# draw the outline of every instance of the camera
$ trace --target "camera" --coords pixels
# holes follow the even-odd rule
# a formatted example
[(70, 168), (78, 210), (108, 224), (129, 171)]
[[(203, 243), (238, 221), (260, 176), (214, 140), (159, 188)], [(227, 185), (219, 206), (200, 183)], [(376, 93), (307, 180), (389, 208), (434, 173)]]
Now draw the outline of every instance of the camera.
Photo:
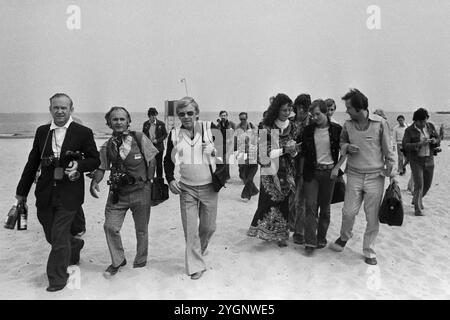
[(42, 157), (41, 162), (41, 166), (44, 167), (49, 167), (53, 165), (53, 167), (56, 163), (57, 158), (53, 155), (51, 155), (47, 157)]
[[(70, 159), (69, 160), (69, 164), (74, 161), (76, 161), (84, 159), (84, 157), (83, 153), (79, 151), (75, 151), (67, 150), (65, 154), (66, 158)], [(67, 175), (70, 181), (75, 181), (79, 179), (81, 175), (82, 174), (78, 171), (75, 171)]]
[(132, 185), (136, 183), (136, 179), (132, 176), (127, 173), (120, 170), (111, 170), (111, 173), (110, 178), (107, 182), (108, 185), (114, 186), (119, 186)]
[(437, 156), (438, 153), (442, 152), (442, 150), (440, 146), (438, 145), (434, 146), (435, 147), (431, 146), (432, 151), (434, 156)]
[[(442, 152), (442, 150), (440, 146), (440, 143), (431, 143), (429, 144), (430, 150), (434, 156), (437, 156), (438, 153)], [(433, 134), (429, 137), (436, 139), (438, 142), (438, 137)]]
[(119, 201), (119, 197), (118, 192), (120, 188), (121, 187), (127, 185), (132, 185), (136, 183), (136, 179), (132, 176), (118, 168), (114, 167), (111, 168), (111, 173), (108, 181), (107, 182), (108, 185), (110, 185), (110, 191), (112, 195), (112, 203), (115, 204)]

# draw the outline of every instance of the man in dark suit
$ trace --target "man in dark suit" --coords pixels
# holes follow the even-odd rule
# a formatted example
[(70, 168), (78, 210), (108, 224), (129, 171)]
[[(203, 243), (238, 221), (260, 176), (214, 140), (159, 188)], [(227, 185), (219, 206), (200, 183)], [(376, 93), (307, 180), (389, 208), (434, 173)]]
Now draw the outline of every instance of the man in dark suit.
[(162, 165), (164, 149), (164, 141), (168, 135), (166, 128), (165, 123), (157, 119), (158, 111), (153, 107), (148, 108), (148, 118), (150, 119), (144, 122), (142, 131), (150, 140), (153, 144), (158, 150), (158, 154), (156, 156), (156, 178), (163, 178), (163, 165)]
[[(92, 171), (100, 165), (99, 155), (91, 129), (73, 122), (71, 115), (73, 111), (73, 103), (70, 97), (63, 93), (58, 93), (50, 98), (50, 112), (53, 118), (51, 124), (42, 125), (37, 129), (31, 151), (16, 190), (16, 197), (19, 202), (26, 202), (28, 194), (35, 178), (38, 175), (35, 191), (37, 212), (38, 219), (43, 227), (46, 239), (52, 246), (47, 265), (47, 274), (49, 281), (47, 291), (54, 292), (64, 288), (68, 278), (67, 267), (72, 264), (78, 264), (80, 252), (85, 241), (73, 237), (70, 231), (72, 223), (77, 212), (84, 200), (84, 178), (83, 173)], [(74, 153), (83, 157), (77, 157)]]

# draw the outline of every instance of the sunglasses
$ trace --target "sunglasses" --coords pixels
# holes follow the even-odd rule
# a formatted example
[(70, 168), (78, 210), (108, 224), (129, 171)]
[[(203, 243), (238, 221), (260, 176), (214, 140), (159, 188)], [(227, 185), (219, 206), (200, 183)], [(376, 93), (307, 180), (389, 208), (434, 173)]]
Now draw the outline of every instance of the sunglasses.
[(179, 112), (178, 114), (179, 118), (180, 116), (181, 118), (186, 116), (187, 115), (191, 117), (192, 116), (194, 116), (195, 112), (193, 111), (189, 111), (187, 112)]

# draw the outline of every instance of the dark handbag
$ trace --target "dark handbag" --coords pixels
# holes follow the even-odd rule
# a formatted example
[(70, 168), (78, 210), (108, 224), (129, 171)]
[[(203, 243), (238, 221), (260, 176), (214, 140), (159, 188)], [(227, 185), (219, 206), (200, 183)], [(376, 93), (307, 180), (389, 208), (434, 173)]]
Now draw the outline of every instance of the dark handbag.
[(334, 185), (334, 189), (332, 199), (331, 204), (342, 202), (344, 201), (346, 188), (344, 180), (342, 175), (341, 175), (337, 177)]
[(152, 206), (156, 206), (161, 203), (169, 199), (169, 189), (168, 185), (164, 183), (164, 179), (162, 178), (154, 178), (153, 183), (151, 189), (151, 204)]
[(390, 226), (401, 226), (403, 221), (404, 214), (403, 205), (400, 188), (396, 182), (390, 184), (386, 190), (379, 212), (379, 219), (380, 223), (388, 224)]
[[(225, 164), (216, 164), (216, 169), (213, 173), (212, 165), (210, 164), (209, 163), (210, 174), (211, 172), (213, 188), (215, 192), (219, 192), (223, 186), (225, 188), (225, 184), (228, 177), (227, 166), (229, 165)], [(202, 123), (202, 142), (205, 143), (204, 134), (204, 127)]]
[(228, 165), (222, 164), (218, 164), (216, 165), (216, 169), (213, 173), (211, 163), (209, 166), (212, 178), (213, 188), (215, 192), (219, 192), (223, 186), (224, 187), (226, 186), (225, 185), (227, 177), (226, 166)]

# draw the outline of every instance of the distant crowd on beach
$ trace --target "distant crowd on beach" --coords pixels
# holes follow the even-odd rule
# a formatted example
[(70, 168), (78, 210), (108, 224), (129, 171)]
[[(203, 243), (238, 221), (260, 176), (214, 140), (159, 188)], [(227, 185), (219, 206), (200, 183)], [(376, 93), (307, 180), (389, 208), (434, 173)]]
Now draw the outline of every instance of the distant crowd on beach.
[[(237, 163), (243, 187), (240, 197), (245, 202), (258, 195), (257, 208), (249, 225), (248, 236), (278, 243), (278, 247), (286, 247), (291, 236), (294, 244), (304, 246), (304, 256), (313, 257), (318, 250), (327, 247), (340, 253), (352, 237), (355, 218), (363, 204), (366, 222), (362, 246), (365, 264), (377, 265), (375, 245), (379, 229), (379, 213), (387, 177), (391, 184), (397, 184), (396, 175), (406, 175), (408, 165), (412, 174), (407, 188), (412, 192), (415, 216), (425, 216), (423, 198), (430, 190), (434, 169), (434, 158), (439, 152), (444, 133), (442, 126), (437, 130), (429, 118), (429, 112), (423, 108), (416, 109), (409, 125), (403, 115), (398, 115), (396, 125), (391, 129), (382, 109), (371, 112), (367, 96), (357, 89), (351, 89), (341, 97), (349, 118), (340, 124), (333, 116), (337, 106), (332, 98), (312, 100), (308, 93), (299, 94), (293, 102), (288, 95), (280, 93), (270, 98), (269, 105), (260, 119), (248, 119), (248, 113), (240, 111), (238, 123), (231, 121), (226, 110), (220, 110), (217, 122), (201, 121), (199, 104), (190, 96), (177, 101), (175, 113), (182, 124), (168, 131), (164, 122), (159, 119), (156, 107), (150, 107), (141, 131), (130, 131), (131, 115), (124, 106), (115, 106), (105, 113), (106, 123), (113, 135), (97, 149), (92, 130), (82, 125), (71, 116), (75, 105), (66, 93), (55, 93), (49, 100), (49, 110), (53, 121), (37, 128), (32, 148), (16, 189), (17, 203), (25, 207), (30, 188), (35, 181), (37, 216), (51, 249), (47, 262), (48, 292), (60, 291), (67, 285), (67, 266), (79, 264), (86, 228), (83, 208), (84, 196), (84, 173), (91, 179), (90, 194), (97, 199), (101, 183), (107, 171), (109, 192), (105, 207), (104, 232), (112, 263), (103, 271), (106, 278), (114, 277), (127, 263), (121, 237), (121, 228), (127, 212), (131, 211), (136, 231), (136, 253), (133, 263), (134, 269), (147, 266), (148, 250), (148, 226), (152, 206), (162, 206), (169, 196), (168, 191), (179, 196), (181, 219), (186, 243), (185, 252), (186, 273), (195, 281), (207, 270), (204, 258), (215, 230), (220, 191), (230, 178), (230, 164)], [(331, 203), (343, 202), (340, 233), (338, 238), (329, 243), (327, 237), (331, 216)], [(260, 175), (259, 187), (253, 181), (259, 169)]]

